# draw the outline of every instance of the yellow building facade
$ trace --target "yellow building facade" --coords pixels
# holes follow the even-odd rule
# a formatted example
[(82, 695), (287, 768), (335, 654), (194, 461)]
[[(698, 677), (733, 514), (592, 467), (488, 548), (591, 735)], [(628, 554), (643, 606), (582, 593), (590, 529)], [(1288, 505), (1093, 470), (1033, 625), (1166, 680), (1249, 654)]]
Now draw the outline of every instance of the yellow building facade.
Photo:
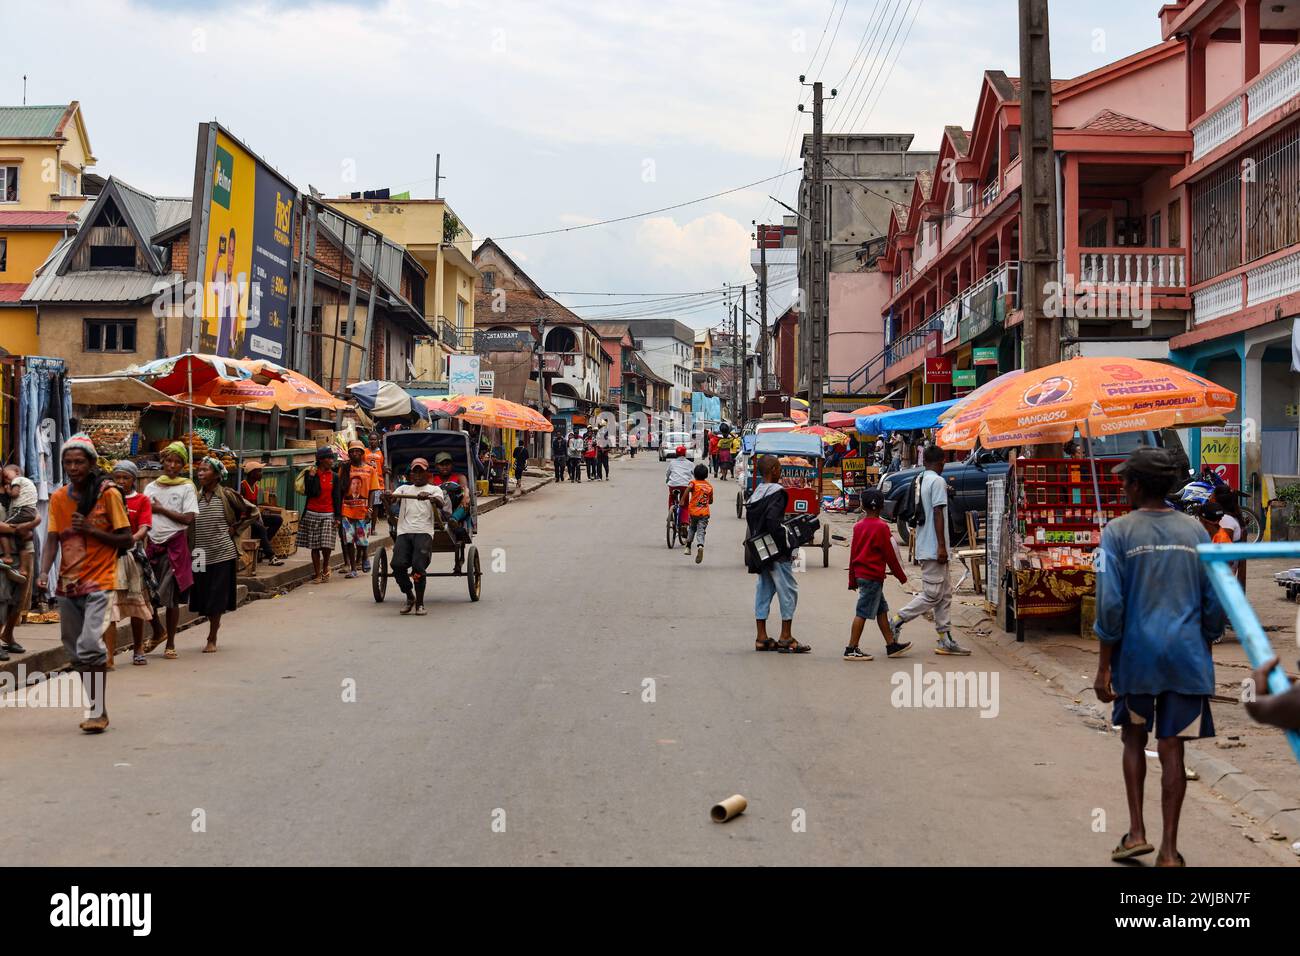
[(427, 271), (425, 303), (425, 319), (438, 334), (434, 340), (417, 342), (414, 362), (416, 379), (438, 381), (446, 380), (447, 355), (472, 353), (475, 327), (474, 290), (479, 274), (472, 261), (473, 235), (443, 199), (360, 199), (340, 198), (324, 200), (327, 204), (373, 228), (407, 249)]
[(19, 301), (39, 266), (47, 259), (62, 237), (76, 230), (77, 220), (71, 215), (85, 206), (84, 174), (95, 162), (78, 102), (63, 105), (0, 107), (0, 347), (12, 354), (41, 354), (36, 309)]

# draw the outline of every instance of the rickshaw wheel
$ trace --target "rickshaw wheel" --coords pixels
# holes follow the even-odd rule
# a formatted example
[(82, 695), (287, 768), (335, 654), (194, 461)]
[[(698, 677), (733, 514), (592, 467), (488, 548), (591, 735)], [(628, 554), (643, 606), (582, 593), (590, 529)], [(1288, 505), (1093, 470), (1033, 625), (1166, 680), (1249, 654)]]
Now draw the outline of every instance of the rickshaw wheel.
[(372, 589), (375, 603), (382, 603), (385, 598), (388, 576), (388, 561), (386, 549), (380, 548), (372, 562)]
[(743, 492), (738, 491), (736, 497), (736, 517), (739, 519), (743, 517)]
[(823, 533), (821, 547), (823, 554), (823, 567), (829, 567), (829, 558), (831, 545), (829, 525), (823, 524)]
[(466, 569), (467, 582), (470, 600), (474, 602), (480, 601), (482, 576), (479, 555), (476, 546), (470, 545), (466, 549), (464, 565)]

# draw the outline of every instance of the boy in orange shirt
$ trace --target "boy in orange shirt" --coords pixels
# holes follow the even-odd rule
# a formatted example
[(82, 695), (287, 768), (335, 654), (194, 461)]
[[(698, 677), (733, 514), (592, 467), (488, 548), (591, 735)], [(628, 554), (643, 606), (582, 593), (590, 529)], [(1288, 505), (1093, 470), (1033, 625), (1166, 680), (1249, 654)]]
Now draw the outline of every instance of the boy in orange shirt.
[(705, 536), (710, 514), (710, 506), (713, 500), (714, 490), (708, 479), (708, 467), (703, 464), (697, 464), (693, 472), (694, 479), (687, 485), (687, 507), (689, 523), (685, 554), (690, 555), (692, 543), (696, 543), (696, 564), (701, 563), (703, 559)]

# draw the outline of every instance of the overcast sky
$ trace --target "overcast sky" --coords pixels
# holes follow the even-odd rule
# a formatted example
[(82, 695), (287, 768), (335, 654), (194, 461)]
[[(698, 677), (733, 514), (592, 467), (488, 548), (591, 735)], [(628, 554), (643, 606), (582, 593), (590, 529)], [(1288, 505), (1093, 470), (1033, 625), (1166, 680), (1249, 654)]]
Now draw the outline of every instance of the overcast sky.
[[(160, 195), (188, 193), (193, 178), (197, 123), (214, 117), (303, 189), (312, 184), (327, 195), (385, 186), (432, 198), (435, 153), (443, 154), (443, 194), (477, 239), (559, 228), (664, 207), (753, 182), (798, 166), (796, 132), (810, 131), (810, 118), (796, 118), (795, 105), (807, 97), (796, 77), (806, 70), (843, 91), (828, 115), (827, 128), (916, 133), (914, 148), (935, 149), (944, 123), (971, 124), (982, 71), (993, 68), (1017, 75), (1016, 0), (712, 0), (502, 2), (498, 0), (203, 0), (2, 0), (6, 41), (0, 45), (0, 102), (19, 103), (26, 73), (29, 104), (81, 101), (99, 171)], [(793, 203), (798, 174), (713, 200), (626, 223), (501, 243), (545, 289), (558, 292), (682, 293), (753, 280), (747, 264), (752, 220), (780, 221), (767, 192)], [(1071, 0), (1051, 3), (1054, 76), (1072, 77), (1159, 42), (1156, 0)], [(700, 328), (722, 320), (720, 304), (684, 309), (682, 319)], [(567, 304), (617, 301), (565, 295)]]

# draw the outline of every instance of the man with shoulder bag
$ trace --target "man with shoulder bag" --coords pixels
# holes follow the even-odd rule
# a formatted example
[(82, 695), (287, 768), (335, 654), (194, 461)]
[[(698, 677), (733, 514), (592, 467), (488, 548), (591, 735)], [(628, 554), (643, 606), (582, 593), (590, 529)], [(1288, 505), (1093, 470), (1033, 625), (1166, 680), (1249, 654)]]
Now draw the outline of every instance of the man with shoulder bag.
[[(797, 605), (798, 589), (792, 566), (792, 548), (784, 521), (788, 495), (786, 489), (779, 483), (780, 463), (776, 456), (764, 455), (757, 460), (756, 467), (761, 480), (746, 502), (747, 537), (745, 543), (746, 566), (749, 573), (758, 575), (755, 598), (756, 635), (755, 650), (800, 654), (811, 652), (811, 646), (797, 641), (792, 634), (792, 620)], [(766, 625), (773, 596), (778, 599), (782, 622), (780, 639), (774, 640), (769, 637)]]

